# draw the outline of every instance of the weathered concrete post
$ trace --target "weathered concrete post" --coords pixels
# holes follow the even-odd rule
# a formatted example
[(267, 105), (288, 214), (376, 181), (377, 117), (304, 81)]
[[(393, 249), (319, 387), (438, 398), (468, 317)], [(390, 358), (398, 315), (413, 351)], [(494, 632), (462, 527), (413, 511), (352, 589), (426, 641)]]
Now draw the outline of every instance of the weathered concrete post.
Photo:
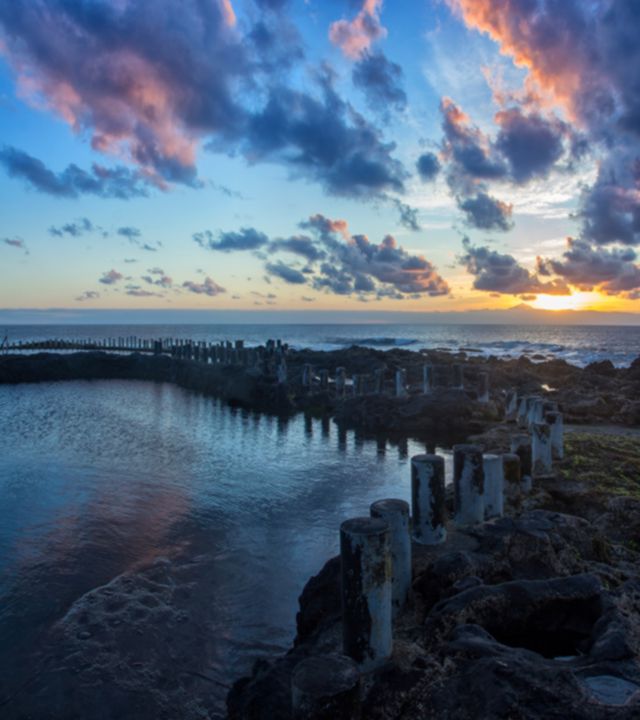
[(283, 385), (287, 383), (287, 368), (286, 363), (283, 358), (277, 368), (277, 380), (280, 385)]
[(390, 658), (392, 651), (392, 595), (391, 572), (390, 530), (387, 523), (379, 519), (360, 517), (343, 522), (340, 529), (343, 640), (344, 653), (354, 659), (362, 671), (366, 672), (378, 668)]
[(423, 394), (430, 394), (433, 390), (434, 383), (433, 382), (433, 366), (430, 364), (425, 364), (423, 367)]
[(455, 520), (458, 525), (467, 525), (484, 522), (484, 475), (482, 453), (478, 446), (465, 444), (453, 446), (454, 456), (454, 500), (456, 516)]
[(480, 372), (478, 378), (479, 376), (479, 389), (477, 398), (479, 403), (485, 404), (489, 403), (490, 398), (489, 391), (489, 376), (488, 372)]
[(526, 396), (519, 399), (518, 408), (516, 418), (516, 420), (518, 427), (523, 429), (527, 427), (527, 402), (528, 398)]
[(464, 377), (463, 366), (460, 364), (454, 364), (452, 367), (452, 387), (455, 389), (464, 390)]
[(511, 436), (510, 441), (510, 451), (518, 456), (520, 460), (520, 468), (522, 488), (524, 492), (529, 492), (532, 488), (532, 445), (530, 436), (524, 433), (520, 433)]
[(517, 391), (511, 390), (507, 395), (505, 410), (505, 421), (513, 421), (516, 419), (518, 411), (518, 396)]
[(353, 396), (357, 396), (361, 395), (361, 375), (357, 374), (352, 374), (352, 392)]
[(544, 416), (544, 408), (545, 402), (542, 398), (537, 398), (534, 402), (531, 409), (530, 418), (530, 425), (537, 422), (543, 422)]
[(514, 453), (502, 454), (502, 460), (505, 494), (511, 499), (520, 498), (524, 490), (522, 483), (521, 466), (520, 456)]
[(302, 372), (302, 385), (307, 391), (311, 387), (312, 381), (312, 369), (310, 364), (304, 364)]
[(483, 463), (485, 490), (485, 519), (503, 516), (504, 511), (504, 482), (503, 459), (500, 455), (486, 454), (483, 457)]
[(354, 661), (346, 656), (335, 654), (309, 657), (298, 663), (293, 670), (291, 685), (292, 715), (294, 720), (361, 720), (361, 701), (360, 674)]
[(384, 387), (384, 368), (377, 368), (374, 372), (374, 394), (382, 394)]
[(335, 383), (336, 393), (338, 397), (343, 397), (345, 393), (346, 383), (346, 369), (343, 367), (337, 367), (336, 372)]
[(329, 373), (327, 369), (322, 369), (319, 371), (320, 387), (322, 390), (326, 390), (328, 388), (329, 378)]
[(545, 420), (550, 427), (552, 453), (552, 457), (556, 459), (563, 459), (564, 455), (563, 428), (563, 417), (562, 413), (555, 411), (545, 412)]
[(392, 610), (394, 616), (400, 612), (406, 603), (411, 586), (412, 578), (411, 542), (410, 529), (410, 511), (409, 504), (403, 500), (397, 499), (384, 499), (372, 503), (370, 507), (370, 515), (387, 523), (390, 530), (392, 589)]
[(396, 371), (395, 382), (396, 380), (396, 397), (404, 397), (407, 395), (406, 384), (406, 369), (400, 369)]
[(527, 399), (527, 407), (526, 426), (529, 430), (534, 422), (536, 422), (535, 418), (536, 414), (536, 403), (541, 402), (541, 398), (537, 396), (528, 396)]
[(446, 521), (445, 488), (445, 464), (443, 456), (428, 454), (412, 456), (411, 463), (412, 495), (413, 536), (419, 544), (431, 545), (443, 543), (447, 538)]
[(533, 478), (551, 474), (552, 468), (551, 427), (545, 422), (534, 422), (531, 429), (532, 435), (532, 454)]

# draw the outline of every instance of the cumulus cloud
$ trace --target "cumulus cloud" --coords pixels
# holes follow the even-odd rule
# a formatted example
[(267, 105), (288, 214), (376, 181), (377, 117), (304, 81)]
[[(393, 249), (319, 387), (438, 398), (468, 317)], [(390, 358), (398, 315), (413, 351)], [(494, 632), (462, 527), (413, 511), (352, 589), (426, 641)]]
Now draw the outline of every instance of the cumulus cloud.
[(193, 234), (194, 241), (203, 248), (214, 251), (228, 252), (232, 252), (240, 250), (257, 250), (264, 247), (269, 244), (269, 238), (263, 233), (251, 228), (243, 228), (237, 232), (221, 232), (216, 235), (209, 230)]
[(187, 281), (183, 282), (182, 287), (193, 293), (201, 295), (206, 295), (212, 297), (219, 295), (226, 292), (226, 289), (221, 286), (208, 276), (207, 275), (202, 283), (191, 281)]
[(85, 195), (93, 195), (103, 198), (113, 198), (125, 200), (135, 197), (147, 196), (150, 181), (138, 172), (122, 166), (107, 168), (97, 164), (93, 165), (90, 171), (83, 170), (74, 164), (68, 165), (66, 169), (58, 173), (51, 170), (40, 160), (14, 147), (6, 146), (0, 149), (0, 163), (5, 169), (9, 176), (24, 180), (28, 186), (40, 192), (59, 197), (76, 198)]
[(510, 219), (512, 214), (512, 205), (505, 203), (489, 195), (485, 192), (480, 192), (476, 195), (465, 199), (459, 198), (458, 203), (460, 208), (466, 216), (466, 222), (473, 227), (484, 230), (494, 230), (507, 231), (512, 227), (512, 223)]
[(98, 229), (88, 218), (84, 217), (76, 221), (67, 223), (59, 227), (51, 226), (48, 231), (52, 236), (59, 237), (63, 237), (66, 235), (73, 237), (80, 237), (86, 233), (90, 233)]
[(325, 67), (316, 79), (321, 92), (319, 97), (281, 86), (272, 90), (265, 106), (249, 119), (245, 149), (253, 161), (270, 160), (284, 163), (291, 168), (294, 174), (319, 182), (329, 194), (359, 198), (378, 197), (388, 191), (403, 193), (407, 173), (402, 164), (394, 158), (395, 144), (383, 142), (380, 131), (337, 94), (332, 73)]
[(459, 262), (470, 274), (474, 276), (473, 287), (478, 290), (497, 293), (514, 295), (551, 294), (571, 294), (565, 282), (555, 281), (542, 282), (537, 275), (521, 265), (512, 255), (499, 253), (486, 246), (473, 246), (466, 237), (463, 241), (464, 252), (459, 258)]
[(370, 108), (386, 118), (390, 108), (400, 111), (405, 110), (407, 103), (407, 96), (402, 86), (403, 78), (402, 68), (397, 64), (391, 61), (381, 52), (365, 52), (362, 57), (354, 66), (352, 74), (353, 84), (363, 92)]
[(640, 14), (635, 3), (621, 0), (591, 3), (576, 0), (524, 2), (520, 0), (447, 0), (468, 26), (488, 34), (516, 64), (526, 69), (528, 94), (563, 106), (570, 121), (581, 130), (584, 143), (595, 146), (600, 156), (598, 180), (584, 195), (581, 213), (584, 239), (601, 245), (615, 243), (640, 244), (640, 197), (638, 191), (637, 159), (640, 155), (640, 86), (637, 81), (637, 69), (640, 64)]
[(86, 290), (74, 299), (79, 302), (83, 302), (92, 300), (100, 298), (100, 293), (96, 291)]
[(380, 15), (382, 8), (383, 0), (363, 0), (361, 8), (356, 17), (351, 20), (342, 19), (333, 23), (329, 30), (329, 37), (332, 43), (340, 48), (347, 57), (354, 59), (369, 49), (376, 40), (383, 38), (387, 35), (387, 30), (380, 24)]
[(126, 238), (131, 242), (136, 241), (140, 238), (142, 234), (138, 228), (127, 226), (118, 228), (117, 233), (119, 235)]
[[(11, 174), (25, 179), (39, 190), (68, 198), (90, 193), (104, 197), (128, 197), (146, 194), (150, 184), (164, 189), (175, 182), (200, 187), (195, 160), (200, 146), (223, 153), (242, 153), (249, 162), (278, 162), (290, 168), (293, 174), (320, 183), (329, 193), (368, 198), (390, 190), (402, 191), (406, 173), (400, 162), (393, 158), (394, 144), (384, 142), (378, 129), (337, 95), (327, 66), (320, 70), (304, 90), (292, 88), (287, 69), (302, 57), (301, 43), (282, 13), (265, 13), (255, 26), (231, 27), (232, 3), (195, 0), (155, 0), (151, 15), (146, 0), (121, 2), (70, 0), (18, 0), (0, 5), (0, 42), (26, 97), (57, 114), (79, 134), (90, 137), (93, 150), (127, 158), (139, 169), (93, 167), (89, 172), (72, 165), (60, 173), (51, 172), (41, 161), (9, 148), (0, 157)], [(357, 25), (374, 38), (381, 0), (367, 0)], [(274, 10), (283, 3), (264, 1)]]
[(265, 265), (265, 269), (268, 274), (279, 278), (290, 284), (304, 284), (308, 281), (303, 272), (281, 261), (274, 263), (268, 263)]
[(141, 276), (144, 281), (148, 284), (155, 285), (167, 289), (171, 288), (173, 285), (173, 279), (160, 268), (155, 267), (148, 270), (148, 275)]
[(538, 272), (542, 275), (556, 275), (580, 290), (587, 291), (595, 290), (608, 295), (622, 294), (634, 298), (640, 290), (640, 267), (637, 263), (637, 253), (630, 247), (608, 249), (600, 247), (594, 247), (584, 240), (568, 238), (566, 250), (560, 259), (538, 258)]
[(371, 242), (365, 235), (349, 235), (347, 239), (343, 236), (348, 233), (345, 221), (333, 221), (317, 214), (304, 224), (317, 228), (318, 236), (328, 252), (328, 261), (321, 264), (319, 271), (311, 281), (316, 290), (325, 288), (337, 294), (346, 295), (357, 293), (383, 293), (391, 288), (402, 295), (425, 294), (432, 296), (445, 295), (450, 292), (447, 283), (437, 272), (434, 266), (421, 255), (412, 255), (398, 245), (394, 238), (388, 234), (379, 244)]
[(28, 255), (29, 251), (24, 240), (21, 238), (3, 238), (2, 241), (7, 246), (21, 250)]
[(434, 180), (440, 172), (441, 168), (440, 162), (435, 154), (431, 152), (427, 152), (422, 154), (417, 160), (416, 165), (420, 178), (426, 182)]
[(112, 285), (117, 283), (125, 277), (119, 272), (114, 269), (110, 269), (112, 270), (104, 272), (102, 277), (98, 281), (106, 285)]
[(270, 252), (275, 252), (282, 251), (301, 256), (310, 262), (315, 262), (325, 257), (326, 253), (314, 243), (313, 239), (302, 234), (283, 239), (276, 239), (269, 244), (269, 248)]

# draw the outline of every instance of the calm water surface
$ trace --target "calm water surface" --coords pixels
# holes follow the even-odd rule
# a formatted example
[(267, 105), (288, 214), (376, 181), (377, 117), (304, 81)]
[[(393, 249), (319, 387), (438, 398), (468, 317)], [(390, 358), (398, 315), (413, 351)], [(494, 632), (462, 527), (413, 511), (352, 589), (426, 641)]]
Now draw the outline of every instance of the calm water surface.
[[(130, 673), (150, 662), (149, 674), (170, 663), (209, 679), (214, 707), (221, 710), (227, 684), (249, 669), (256, 657), (286, 649), (293, 637), (297, 597), (306, 582), (338, 549), (338, 527), (343, 518), (367, 513), (370, 502), (382, 497), (410, 498), (409, 456), (425, 449), (415, 442), (400, 448), (361, 439), (329, 423), (300, 417), (287, 421), (234, 410), (212, 400), (166, 384), (109, 381), (0, 386), (0, 717), (40, 716), (38, 708), (50, 707), (53, 717), (67, 717), (65, 707), (74, 705), (77, 688), (99, 679), (92, 693), (108, 702), (119, 696), (124, 706), (101, 717), (146, 717), (141, 709), (132, 714), (126, 681), (117, 674), (124, 661)], [(130, 641), (132, 606), (136, 606), (140, 643), (149, 642), (149, 652)], [(144, 703), (153, 718), (152, 698)]]

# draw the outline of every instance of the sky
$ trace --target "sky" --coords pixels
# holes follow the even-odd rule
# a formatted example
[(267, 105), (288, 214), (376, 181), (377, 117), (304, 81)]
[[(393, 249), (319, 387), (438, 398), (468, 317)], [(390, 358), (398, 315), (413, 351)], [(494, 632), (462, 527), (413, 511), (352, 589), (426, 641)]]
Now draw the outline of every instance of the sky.
[(117, 0), (0, 0), (0, 308), (89, 308), (436, 312), (507, 308), (525, 302), (537, 308), (640, 312), (640, 303), (640, 43), (640, 3), (632, 0)]

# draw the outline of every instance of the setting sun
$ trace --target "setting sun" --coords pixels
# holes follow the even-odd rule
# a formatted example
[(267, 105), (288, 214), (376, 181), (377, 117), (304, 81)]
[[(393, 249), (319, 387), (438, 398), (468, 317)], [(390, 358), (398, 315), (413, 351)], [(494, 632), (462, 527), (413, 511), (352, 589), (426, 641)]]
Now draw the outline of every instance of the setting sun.
[(542, 294), (537, 296), (536, 300), (531, 303), (532, 308), (554, 311), (571, 310), (583, 310), (591, 307), (602, 300), (602, 296), (596, 292), (578, 292), (571, 295), (562, 295), (564, 296)]

